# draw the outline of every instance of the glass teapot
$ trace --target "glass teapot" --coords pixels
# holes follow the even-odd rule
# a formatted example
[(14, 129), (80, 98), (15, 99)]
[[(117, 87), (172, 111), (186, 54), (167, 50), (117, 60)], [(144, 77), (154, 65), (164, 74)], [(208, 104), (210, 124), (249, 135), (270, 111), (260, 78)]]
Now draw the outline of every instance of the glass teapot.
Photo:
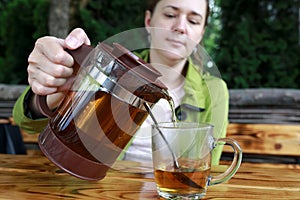
[(42, 151), (52, 162), (65, 171), (76, 177), (87, 180), (99, 180), (105, 177), (107, 170), (111, 167), (145, 119), (149, 115), (144, 106), (144, 102), (153, 107), (156, 102), (162, 98), (170, 101), (167, 89), (157, 78), (162, 75), (150, 65), (119, 44), (115, 43), (111, 46), (99, 43), (95, 48), (85, 45), (76, 50), (68, 52), (73, 56), (75, 61), (74, 68), (74, 74), (75, 80), (71, 88), (66, 94), (64, 99), (55, 111), (50, 110), (47, 105), (45, 96), (38, 96), (37, 100), (37, 104), (41, 112), (50, 118), (47, 126), (43, 132), (39, 135), (39, 145)]

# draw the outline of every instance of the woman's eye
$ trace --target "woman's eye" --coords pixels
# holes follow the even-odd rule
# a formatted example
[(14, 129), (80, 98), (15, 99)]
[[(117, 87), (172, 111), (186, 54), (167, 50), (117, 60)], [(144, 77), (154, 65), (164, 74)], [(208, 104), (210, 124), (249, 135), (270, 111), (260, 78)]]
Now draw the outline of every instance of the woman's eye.
[(165, 13), (164, 15), (169, 18), (173, 18), (177, 16), (176, 15), (172, 13)]
[(189, 19), (189, 22), (194, 25), (200, 25), (201, 23), (199, 20), (195, 19)]

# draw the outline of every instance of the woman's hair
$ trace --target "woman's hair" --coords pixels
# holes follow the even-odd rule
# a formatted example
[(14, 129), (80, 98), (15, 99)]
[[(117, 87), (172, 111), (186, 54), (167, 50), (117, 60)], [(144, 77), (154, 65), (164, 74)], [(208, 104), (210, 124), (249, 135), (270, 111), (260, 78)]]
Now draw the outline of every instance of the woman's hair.
[[(152, 14), (153, 12), (154, 11), (157, 4), (160, 0), (147, 0), (146, 9), (147, 10), (151, 11)], [(209, 5), (209, 0), (206, 0), (207, 6), (206, 11), (205, 22), (205, 26), (207, 25), (208, 21), (208, 17), (210, 12)]]

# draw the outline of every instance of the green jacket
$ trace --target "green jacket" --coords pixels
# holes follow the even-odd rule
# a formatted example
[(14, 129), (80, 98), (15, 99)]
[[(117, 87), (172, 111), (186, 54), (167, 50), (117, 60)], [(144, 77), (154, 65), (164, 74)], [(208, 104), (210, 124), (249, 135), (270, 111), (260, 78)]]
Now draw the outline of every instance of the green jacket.
[[(228, 121), (228, 111), (229, 99), (228, 90), (226, 84), (222, 79), (206, 74), (202, 74), (200, 68), (192, 63), (190, 58), (186, 76), (185, 85), (184, 84), (185, 95), (182, 100), (180, 107), (176, 109), (176, 113), (178, 121), (188, 121), (208, 123), (214, 125), (214, 137), (217, 138), (226, 136), (226, 132)], [(15, 121), (18, 126), (27, 132), (32, 134), (42, 132), (48, 122), (48, 118), (32, 120), (26, 111), (26, 96), (30, 88), (28, 87), (18, 99), (13, 110), (13, 116)], [(213, 155), (212, 164), (215, 165), (219, 163), (222, 150), (222, 145), (213, 150)], [(146, 61), (148, 61), (149, 51), (145, 50), (139, 56)]]

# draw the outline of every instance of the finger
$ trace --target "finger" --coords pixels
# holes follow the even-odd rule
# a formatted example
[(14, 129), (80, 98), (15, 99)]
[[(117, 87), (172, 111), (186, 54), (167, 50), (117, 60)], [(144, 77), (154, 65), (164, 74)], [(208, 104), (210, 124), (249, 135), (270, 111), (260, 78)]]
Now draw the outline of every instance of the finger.
[(75, 76), (71, 76), (71, 77), (67, 79), (65, 83), (59, 87), (57, 89), (58, 92), (62, 92), (69, 91), (73, 84), (76, 78)]
[(66, 47), (64, 43), (64, 40), (49, 36), (48, 36), (41, 38), (36, 41), (34, 50), (33, 51), (30, 55), (29, 59), (33, 62), (39, 63), (42, 59), (38, 56), (44, 55), (44, 58), (48, 59), (50, 62), (68, 67), (72, 67), (74, 63), (74, 61), (71, 55), (70, 55), (64, 50)]
[(27, 81), (29, 82), (29, 83), (33, 92), (36, 94), (41, 95), (47, 95), (56, 93), (57, 89), (56, 87), (47, 87), (43, 85), (42, 85), (37, 81), (35, 79), (31, 79)]
[(38, 76), (34, 74), (40, 72), (38, 71), (43, 71), (43, 72), (52, 76), (56, 78), (66, 78), (72, 75), (73, 71), (73, 68), (60, 64), (56, 64), (52, 61), (39, 51), (35, 51), (37, 52), (30, 54), (28, 61), (29, 65), (27, 70), (29, 75)]
[(37, 69), (36, 68), (35, 73), (29, 73), (28, 80), (29, 84), (32, 85), (32, 83), (40, 83), (38, 84), (46, 87), (50, 87), (57, 88), (62, 86), (67, 83), (67, 78), (56, 78), (48, 74), (43, 72), (43, 71)]
[(90, 45), (90, 41), (87, 35), (84, 31), (84, 30), (80, 28), (76, 28), (67, 36), (64, 42), (66, 43), (64, 44), (68, 49), (72, 50), (76, 49), (81, 46), (82, 46), (82, 44)]

